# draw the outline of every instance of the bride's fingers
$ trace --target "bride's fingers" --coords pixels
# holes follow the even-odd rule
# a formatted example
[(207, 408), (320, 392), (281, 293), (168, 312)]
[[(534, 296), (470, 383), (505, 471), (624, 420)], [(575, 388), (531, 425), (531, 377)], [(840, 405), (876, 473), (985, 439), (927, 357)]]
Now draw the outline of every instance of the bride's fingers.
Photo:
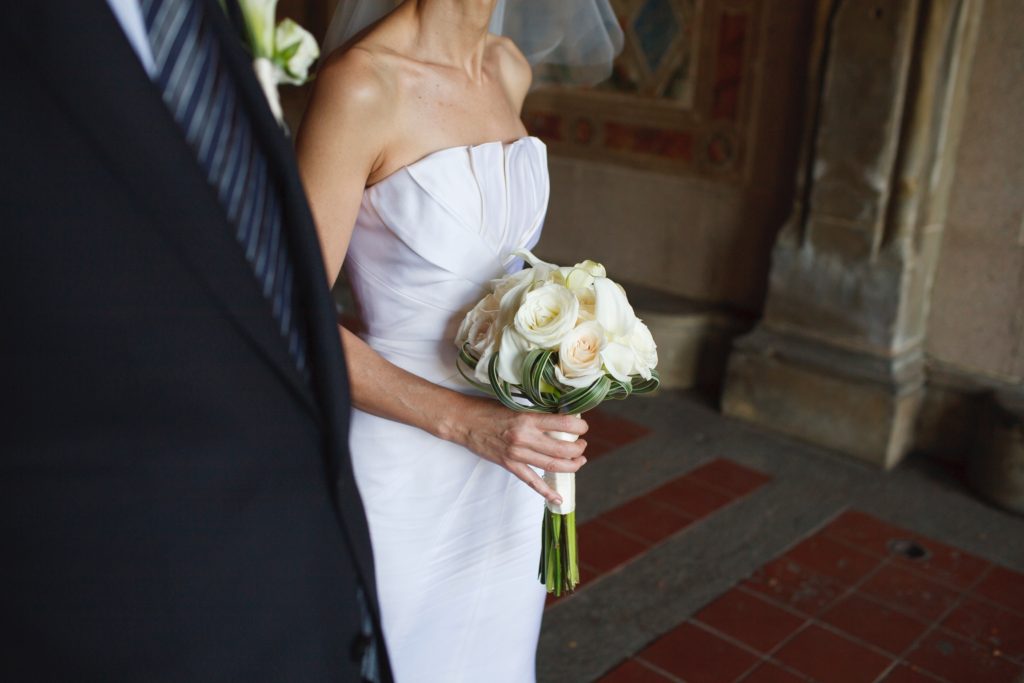
[(561, 497), (538, 475), (528, 466), (521, 464), (515, 464), (509, 468), (512, 473), (532, 488), (539, 494), (551, 503), (560, 505), (563, 502)]
[(559, 431), (577, 435), (582, 435), (586, 433), (589, 427), (585, 419), (580, 418), (570, 415), (546, 415), (543, 414), (535, 416), (535, 424), (542, 431)]
[(583, 438), (573, 442), (567, 442), (556, 439), (542, 432), (533, 432), (525, 441), (523, 445), (543, 455), (564, 459), (574, 459), (582, 456), (588, 443)]
[(515, 462), (527, 464), (551, 472), (575, 473), (586, 463), (586, 459), (582, 457), (567, 459), (554, 457), (526, 448), (513, 448), (510, 452), (510, 456)]

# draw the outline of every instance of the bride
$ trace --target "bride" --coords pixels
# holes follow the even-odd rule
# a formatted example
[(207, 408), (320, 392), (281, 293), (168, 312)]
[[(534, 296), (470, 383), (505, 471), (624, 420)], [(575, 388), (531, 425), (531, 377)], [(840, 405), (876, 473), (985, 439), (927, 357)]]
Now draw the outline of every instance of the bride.
[(531, 682), (545, 592), (537, 578), (543, 498), (560, 502), (536, 471), (575, 472), (585, 463), (585, 439), (566, 444), (545, 434), (554, 430), (583, 435), (587, 423), (569, 416), (515, 413), (473, 391), (456, 373), (454, 339), (463, 314), (480, 299), (488, 282), (523, 265), (511, 252), (537, 243), (549, 193), (545, 144), (526, 133), (519, 116), (537, 64), (560, 65), (564, 74), (606, 68), (621, 44), (621, 32), (605, 0), (423, 0), (342, 0), (326, 42), (346, 45), (332, 53), (322, 66), (296, 142), (299, 164), (321, 239), (327, 272), (333, 282), (343, 264), (360, 306), (365, 334), (341, 329), (353, 397), (350, 445), (354, 469), (367, 513), (374, 550), (384, 632), (398, 683), (417, 681)]

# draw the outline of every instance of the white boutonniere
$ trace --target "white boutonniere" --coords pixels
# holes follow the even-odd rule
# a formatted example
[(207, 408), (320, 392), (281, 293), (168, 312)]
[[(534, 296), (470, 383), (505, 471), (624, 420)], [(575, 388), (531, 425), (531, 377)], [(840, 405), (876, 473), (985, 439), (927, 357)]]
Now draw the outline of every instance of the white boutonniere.
[(309, 32), (290, 19), (284, 19), (275, 25), (277, 0), (238, 0), (244, 20), (255, 73), (276, 118), (283, 126), (283, 116), (278, 89), (279, 84), (301, 85), (309, 80), (309, 69), (321, 53), (316, 41)]

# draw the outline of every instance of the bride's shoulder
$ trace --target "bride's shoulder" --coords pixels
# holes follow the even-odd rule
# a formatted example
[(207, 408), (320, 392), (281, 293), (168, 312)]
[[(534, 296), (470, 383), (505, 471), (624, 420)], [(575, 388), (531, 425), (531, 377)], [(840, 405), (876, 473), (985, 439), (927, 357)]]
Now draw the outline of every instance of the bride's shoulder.
[(505, 36), (489, 35), (488, 52), (492, 63), (502, 82), (513, 98), (520, 101), (526, 96), (532, 81), (532, 69), (527, 59), (513, 41)]
[(343, 50), (338, 50), (330, 54), (317, 73), (316, 87), (344, 94), (344, 100), (352, 104), (373, 107), (385, 107), (393, 97), (395, 86), (395, 77), (387, 59), (374, 49), (357, 44)]

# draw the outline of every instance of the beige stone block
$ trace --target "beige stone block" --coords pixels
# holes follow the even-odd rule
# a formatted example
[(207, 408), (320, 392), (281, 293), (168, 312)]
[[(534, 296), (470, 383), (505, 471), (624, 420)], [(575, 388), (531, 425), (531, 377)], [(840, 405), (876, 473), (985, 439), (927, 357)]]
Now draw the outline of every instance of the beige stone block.
[(736, 348), (730, 357), (722, 406), (724, 413), (829, 449), (846, 454), (887, 469), (896, 465), (912, 445), (916, 417), (922, 395), (921, 387), (912, 385), (905, 390), (890, 384), (835, 374), (828, 370), (798, 363), (764, 349)]
[(946, 234), (934, 288), (927, 344), (928, 353), (941, 362), (1007, 381), (1024, 381), (1024, 249), (1010, 245), (1000, 247), (978, 244), (957, 238), (957, 230)]

